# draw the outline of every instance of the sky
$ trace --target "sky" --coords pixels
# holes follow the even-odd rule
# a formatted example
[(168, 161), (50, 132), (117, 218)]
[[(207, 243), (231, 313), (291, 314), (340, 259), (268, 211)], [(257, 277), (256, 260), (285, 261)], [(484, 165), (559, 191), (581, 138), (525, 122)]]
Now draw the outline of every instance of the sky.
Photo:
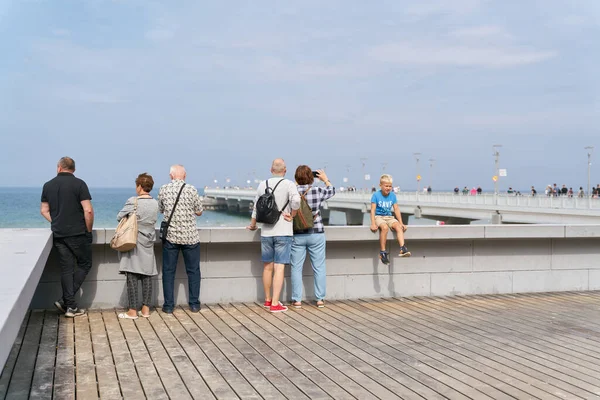
[[(508, 171), (499, 181), (500, 189), (539, 187), (552, 183), (576, 187), (587, 185), (587, 145), (596, 146), (591, 165), (592, 184), (600, 183), (600, 41), (600, 2), (596, 0), (402, 0), (366, 2), (349, 0), (257, 1), (47, 0), (0, 0), (0, 186), (40, 186), (55, 175), (57, 159), (66, 155), (76, 159), (78, 175), (92, 187), (128, 187), (140, 172), (150, 172), (158, 183), (167, 183), (169, 166), (178, 162), (188, 168), (188, 182), (197, 186), (234, 185), (268, 177), (272, 158), (284, 157), (291, 178), (298, 164), (325, 169), (334, 185), (372, 186), (382, 172), (390, 173), (401, 188), (416, 188), (416, 174), (422, 175), (422, 183), (441, 189), (480, 185), (485, 189), (493, 188), (494, 163), (493, 144), (500, 144), (500, 167)], [(420, 153), (418, 167), (414, 153)]]

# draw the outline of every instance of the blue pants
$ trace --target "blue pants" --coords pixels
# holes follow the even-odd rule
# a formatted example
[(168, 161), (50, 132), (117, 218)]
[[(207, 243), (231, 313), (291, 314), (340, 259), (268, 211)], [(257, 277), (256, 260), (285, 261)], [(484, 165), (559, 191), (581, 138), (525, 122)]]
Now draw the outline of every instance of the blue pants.
[(181, 251), (183, 255), (186, 270), (188, 277), (188, 303), (190, 307), (200, 307), (199, 294), (200, 296), (200, 282), (201, 278), (200, 267), (200, 243), (191, 245), (175, 244), (168, 241), (163, 241), (163, 257), (162, 276), (164, 300), (163, 310), (172, 311), (175, 305), (174, 298), (174, 282), (179, 252)]
[(299, 234), (294, 236), (291, 252), (291, 270), (292, 292), (292, 301), (302, 301), (303, 282), (302, 277), (303, 266), (306, 256), (306, 252), (308, 251), (314, 275), (314, 292), (317, 300), (324, 300), (326, 293), (326, 243), (325, 234), (321, 233), (314, 233), (310, 234)]

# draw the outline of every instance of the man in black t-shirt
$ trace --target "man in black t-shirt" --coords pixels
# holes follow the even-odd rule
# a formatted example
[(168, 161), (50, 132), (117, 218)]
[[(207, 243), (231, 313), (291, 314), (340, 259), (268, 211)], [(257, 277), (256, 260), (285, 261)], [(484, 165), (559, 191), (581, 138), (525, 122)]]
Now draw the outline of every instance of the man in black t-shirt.
[(74, 160), (69, 157), (64, 157), (59, 160), (57, 167), (57, 176), (44, 184), (41, 199), (41, 213), (51, 224), (51, 229), (53, 233), (53, 243), (59, 255), (61, 267), (61, 282), (63, 294), (63, 298), (55, 302), (55, 306), (68, 317), (73, 317), (85, 314), (85, 310), (79, 309), (74, 299), (91, 267), (92, 253), (91, 248), (94, 213), (88, 188), (84, 181), (74, 176), (75, 166)]

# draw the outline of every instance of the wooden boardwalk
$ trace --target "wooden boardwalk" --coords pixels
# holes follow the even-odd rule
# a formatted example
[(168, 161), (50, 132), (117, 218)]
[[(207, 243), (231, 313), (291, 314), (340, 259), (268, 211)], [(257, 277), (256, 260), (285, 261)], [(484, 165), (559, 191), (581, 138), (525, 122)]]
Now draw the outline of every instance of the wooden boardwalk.
[(171, 316), (155, 310), (149, 319), (119, 320), (115, 310), (92, 311), (86, 316), (68, 319), (52, 311), (31, 311), (27, 317), (0, 378), (0, 399), (120, 399), (262, 399), (530, 399), (600, 399), (600, 292), (562, 293), (426, 298), (371, 299), (329, 302), (323, 310), (307, 304), (301, 309), (271, 315), (258, 304), (227, 304), (206, 306), (196, 315), (181, 307)]

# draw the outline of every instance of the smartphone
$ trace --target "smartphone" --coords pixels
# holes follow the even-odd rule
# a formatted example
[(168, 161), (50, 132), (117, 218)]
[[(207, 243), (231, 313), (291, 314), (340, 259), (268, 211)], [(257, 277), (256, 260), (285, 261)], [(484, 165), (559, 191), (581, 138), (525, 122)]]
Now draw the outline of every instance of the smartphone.
[(313, 176), (314, 178), (318, 178), (319, 174), (318, 171), (312, 171)]

